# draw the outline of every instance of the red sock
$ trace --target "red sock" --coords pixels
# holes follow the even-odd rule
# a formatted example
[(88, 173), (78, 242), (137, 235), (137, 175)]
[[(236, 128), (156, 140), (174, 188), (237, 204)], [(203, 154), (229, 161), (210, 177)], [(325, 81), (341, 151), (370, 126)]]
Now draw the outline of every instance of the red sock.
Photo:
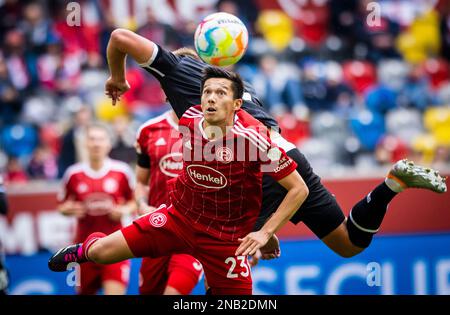
[(81, 247), (80, 246), (81, 252), (79, 255), (81, 254), (82, 255), (80, 256), (89, 261), (88, 254), (88, 252), (91, 246), (98, 240), (106, 236), (106, 234), (99, 232), (95, 232), (91, 234), (90, 234), (83, 243)]

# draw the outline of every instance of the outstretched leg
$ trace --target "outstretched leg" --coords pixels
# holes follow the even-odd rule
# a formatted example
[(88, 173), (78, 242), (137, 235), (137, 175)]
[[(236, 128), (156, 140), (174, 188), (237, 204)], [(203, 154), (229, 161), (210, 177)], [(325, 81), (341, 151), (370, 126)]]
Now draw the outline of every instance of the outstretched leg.
[(50, 270), (59, 272), (66, 271), (70, 263), (82, 263), (88, 261), (101, 264), (111, 264), (131, 258), (136, 257), (151, 257), (153, 258), (170, 255), (176, 252), (189, 254), (192, 250), (192, 242), (186, 241), (194, 239), (192, 228), (185, 222), (180, 219), (174, 219), (177, 215), (172, 205), (167, 208), (164, 204), (156, 211), (140, 217), (128, 226), (107, 236), (105, 234), (96, 232), (90, 235), (83, 243), (68, 246), (61, 249), (50, 258), (48, 265)]
[(83, 248), (85, 248), (85, 252), (84, 254), (87, 260), (97, 263), (102, 264), (110, 264), (115, 263), (132, 258), (135, 258), (121, 230), (119, 230), (109, 235), (103, 237), (99, 237), (95, 234), (101, 234), (99, 233), (95, 233), (90, 235), (87, 240), (83, 244)]
[[(370, 244), (374, 234), (378, 231), (385, 215), (388, 204), (397, 194), (407, 188), (421, 188), (440, 193), (447, 191), (445, 181), (436, 171), (416, 165), (410, 161), (404, 160), (398, 161), (392, 168), (384, 182), (378, 186), (354, 206), (347, 219), (333, 195), (322, 185), (320, 177), (316, 175), (305, 156), (291, 143), (287, 141), (278, 133), (272, 131), (271, 136), (272, 141), (285, 150), (288, 156), (298, 164), (297, 170), (309, 188), (309, 195), (300, 208), (289, 221), (296, 224), (302, 221), (319, 238), (336, 253), (344, 257), (351, 257), (363, 251)], [(265, 175), (263, 179), (263, 198), (261, 214), (255, 225), (255, 230), (259, 229), (276, 209), (286, 195), (286, 190), (269, 176)]]
[(359, 253), (369, 246), (373, 237), (378, 231), (384, 218), (389, 203), (396, 195), (405, 189), (410, 188), (418, 188), (427, 189), (435, 192), (442, 193), (446, 191), (445, 181), (435, 170), (414, 165), (412, 161), (402, 160), (395, 164), (384, 181), (353, 207), (348, 217), (340, 226), (321, 239), (325, 244), (343, 257), (351, 257)]

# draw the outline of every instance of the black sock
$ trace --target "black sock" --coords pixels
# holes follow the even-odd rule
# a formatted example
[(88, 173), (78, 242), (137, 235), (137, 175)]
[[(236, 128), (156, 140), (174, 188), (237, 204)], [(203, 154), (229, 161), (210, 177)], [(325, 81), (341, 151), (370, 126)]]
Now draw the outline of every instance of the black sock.
[(353, 208), (350, 213), (347, 222), (347, 228), (350, 239), (354, 245), (364, 248), (368, 247), (372, 240), (373, 236), (378, 230), (384, 218), (389, 202), (395, 197), (397, 193), (393, 192), (384, 182), (378, 186), (363, 199), (358, 202)]

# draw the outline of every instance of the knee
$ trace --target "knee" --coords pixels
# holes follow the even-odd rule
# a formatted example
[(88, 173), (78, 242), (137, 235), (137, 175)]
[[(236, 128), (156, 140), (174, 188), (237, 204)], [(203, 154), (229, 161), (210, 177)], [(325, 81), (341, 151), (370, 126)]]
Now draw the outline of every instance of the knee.
[(129, 31), (125, 29), (119, 28), (118, 28), (113, 31), (112, 32), (110, 36), (111, 36), (111, 40), (116, 41), (120, 41), (124, 39), (128, 34)]
[(123, 49), (125, 47), (124, 46), (130, 38), (130, 34), (132, 34), (132, 32), (126, 29), (118, 28), (119, 29), (115, 29), (111, 34), (110, 41), (116, 45), (116, 47)]
[(107, 247), (109, 247), (100, 240), (96, 242), (89, 248), (87, 255), (89, 259), (89, 261), (100, 264), (105, 264), (106, 262)]
[(338, 255), (344, 258), (349, 258), (353, 257), (362, 252), (366, 248), (355, 245), (352, 240), (347, 229), (345, 222), (329, 234), (322, 239), (323, 242)]

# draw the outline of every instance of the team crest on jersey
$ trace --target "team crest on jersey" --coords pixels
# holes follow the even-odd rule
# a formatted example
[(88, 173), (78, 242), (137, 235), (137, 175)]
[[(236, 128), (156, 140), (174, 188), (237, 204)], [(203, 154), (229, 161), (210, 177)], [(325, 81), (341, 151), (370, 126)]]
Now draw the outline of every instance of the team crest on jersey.
[(105, 192), (109, 193), (113, 193), (117, 191), (118, 189), (119, 184), (118, 184), (117, 180), (112, 178), (107, 178), (103, 183), (103, 188)]
[(170, 153), (165, 155), (160, 159), (159, 166), (162, 173), (168, 176), (173, 177), (177, 177), (183, 168), (182, 153), (178, 152), (173, 152), (175, 153)]
[(200, 262), (196, 261), (194, 263), (193, 261), (193, 266), (195, 270), (200, 271), (204, 270), (203, 269), (202, 264)]
[(85, 183), (79, 183), (76, 188), (76, 190), (79, 194), (83, 194), (87, 192), (88, 190), (88, 185)]
[(230, 148), (226, 147), (220, 147), (216, 149), (216, 153), (215, 153), (217, 161), (223, 162), (224, 163), (228, 163), (232, 161), (234, 156), (233, 153), (233, 152)]
[(156, 213), (152, 213), (149, 218), (149, 221), (151, 225), (158, 228), (164, 226), (167, 221), (167, 219), (166, 215), (160, 212), (154, 212)]

